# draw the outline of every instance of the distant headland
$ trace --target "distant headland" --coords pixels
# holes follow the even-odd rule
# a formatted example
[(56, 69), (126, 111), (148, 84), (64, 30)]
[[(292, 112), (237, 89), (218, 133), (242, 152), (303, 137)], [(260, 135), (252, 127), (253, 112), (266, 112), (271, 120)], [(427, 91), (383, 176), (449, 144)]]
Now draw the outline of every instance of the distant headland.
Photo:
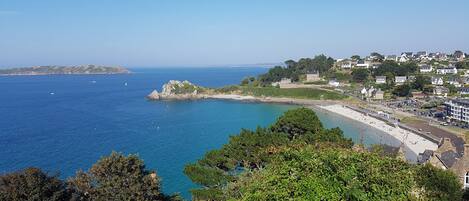
[(127, 69), (122, 67), (116, 67), (93, 65), (81, 65), (77, 66), (39, 66), (18, 68), (0, 69), (0, 76), (19, 75), (46, 75), (77, 74), (126, 74), (131, 72)]

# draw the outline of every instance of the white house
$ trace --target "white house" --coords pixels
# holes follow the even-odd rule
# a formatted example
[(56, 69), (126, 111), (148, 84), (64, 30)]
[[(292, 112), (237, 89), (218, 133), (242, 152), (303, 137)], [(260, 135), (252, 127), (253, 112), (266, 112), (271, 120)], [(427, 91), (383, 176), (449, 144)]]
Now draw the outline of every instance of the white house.
[(395, 55), (389, 55), (385, 57), (385, 60), (392, 61), (398, 61), (398, 57)]
[(452, 74), (457, 74), (458, 72), (456, 68), (457, 67), (446, 67), (448, 68), (443, 68), (437, 69), (437, 74), (443, 74), (441, 75)]
[(318, 81), (320, 80), (319, 73), (310, 73), (306, 74), (306, 81), (309, 82), (313, 82)]
[(444, 83), (443, 79), (440, 77), (435, 76), (431, 78), (431, 81), (432, 85), (443, 85)]
[(407, 77), (405, 76), (396, 76), (395, 79), (395, 83), (396, 85), (400, 85), (404, 84), (407, 80)]
[(359, 68), (366, 68), (366, 69), (370, 68), (371, 62), (372, 61), (365, 60), (361, 60), (357, 62), (356, 67)]
[(458, 89), (458, 93), (462, 95), (468, 95), (469, 93), (469, 87), (463, 87)]
[(433, 70), (432, 66), (427, 64), (422, 64), (424, 65), (420, 65), (420, 72), (423, 73), (429, 73), (433, 71)]
[(410, 61), (413, 57), (413, 53), (411, 52), (405, 52), (403, 53), (402, 53), (399, 59), (399, 62), (405, 62)]
[(376, 84), (385, 84), (386, 82), (386, 76), (376, 76)]
[(345, 59), (340, 62), (340, 67), (343, 69), (351, 69), (352, 67), (352, 61), (348, 59)]
[(455, 77), (449, 77), (447, 83), (448, 83), (455, 86), (456, 87), (461, 87), (462, 85), (459, 78)]
[(436, 86), (433, 90), (433, 94), (439, 96), (444, 96), (446, 97), (449, 92), (449, 89), (445, 87), (441, 86)]

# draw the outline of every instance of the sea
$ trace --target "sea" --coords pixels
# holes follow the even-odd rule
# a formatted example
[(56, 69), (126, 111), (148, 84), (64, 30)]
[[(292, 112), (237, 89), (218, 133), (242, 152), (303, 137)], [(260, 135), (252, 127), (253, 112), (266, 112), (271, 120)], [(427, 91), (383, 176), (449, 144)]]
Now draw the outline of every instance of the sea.
[[(161, 179), (163, 191), (169, 194), (179, 192), (185, 199), (190, 199), (189, 189), (198, 187), (183, 174), (184, 165), (193, 162), (202, 157), (207, 151), (219, 148), (228, 141), (229, 136), (237, 134), (243, 128), (254, 129), (258, 126), (269, 126), (284, 112), (299, 106), (288, 105), (217, 100), (175, 101), (149, 101), (144, 97), (154, 89), (161, 90), (162, 85), (170, 80), (188, 80), (196, 84), (208, 87), (219, 87), (237, 84), (246, 76), (256, 76), (269, 70), (261, 67), (221, 67), (191, 68), (180, 67), (176, 68), (130, 68), (132, 74), (112, 75), (58, 75), (36, 76), (0, 76), (0, 175), (32, 166), (41, 168), (52, 174), (58, 174), (64, 179), (71, 177), (79, 170), (88, 170), (97, 160), (113, 151), (129, 154), (136, 154), (143, 159), (148, 169), (156, 170)], [(315, 111), (327, 128), (340, 127), (346, 136), (352, 138), (356, 143), (399, 145), (398, 141), (377, 130), (341, 116), (320, 110)]]

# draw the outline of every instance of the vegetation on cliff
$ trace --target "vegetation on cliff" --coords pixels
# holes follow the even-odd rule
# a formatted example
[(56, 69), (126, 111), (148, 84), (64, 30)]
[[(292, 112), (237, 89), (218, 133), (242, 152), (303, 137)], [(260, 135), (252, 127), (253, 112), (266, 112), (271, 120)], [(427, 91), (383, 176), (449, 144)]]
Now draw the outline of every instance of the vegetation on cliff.
[(294, 88), (284, 89), (276, 87), (261, 87), (229, 86), (221, 88), (215, 89), (215, 92), (222, 93), (232, 93), (244, 95), (248, 95), (258, 97), (273, 97), (296, 98), (301, 99), (324, 100), (340, 100), (348, 97), (337, 92), (329, 90), (312, 88)]

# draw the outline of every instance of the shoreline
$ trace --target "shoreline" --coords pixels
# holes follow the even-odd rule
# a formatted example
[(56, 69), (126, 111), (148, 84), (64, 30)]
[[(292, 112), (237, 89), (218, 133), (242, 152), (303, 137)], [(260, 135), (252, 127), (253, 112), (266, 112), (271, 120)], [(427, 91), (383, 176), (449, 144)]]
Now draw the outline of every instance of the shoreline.
[[(217, 94), (213, 95), (199, 95), (192, 99), (205, 99), (228, 100), (248, 102), (265, 103), (284, 104), (306, 106), (318, 108), (341, 116), (355, 121), (378, 130), (392, 137), (400, 142), (417, 157), (419, 153), (423, 153), (426, 149), (434, 151), (438, 149), (438, 144), (418, 134), (402, 128), (392, 126), (385, 122), (376, 118), (366, 115), (349, 108), (345, 107), (345, 105), (342, 101), (334, 100), (317, 100), (303, 99), (280, 97), (260, 97), (232, 94)], [(170, 100), (179, 100), (177, 99), (167, 99)]]
[(325, 110), (359, 122), (361, 123), (379, 130), (393, 137), (397, 140), (401, 142), (404, 146), (410, 150), (416, 155), (423, 152), (428, 149), (434, 151), (438, 149), (438, 144), (427, 139), (417, 134), (407, 130), (397, 127), (398, 128), (391, 126), (385, 122), (375, 118), (358, 112), (346, 107), (341, 104), (335, 104), (331, 105), (321, 105), (317, 107)]

